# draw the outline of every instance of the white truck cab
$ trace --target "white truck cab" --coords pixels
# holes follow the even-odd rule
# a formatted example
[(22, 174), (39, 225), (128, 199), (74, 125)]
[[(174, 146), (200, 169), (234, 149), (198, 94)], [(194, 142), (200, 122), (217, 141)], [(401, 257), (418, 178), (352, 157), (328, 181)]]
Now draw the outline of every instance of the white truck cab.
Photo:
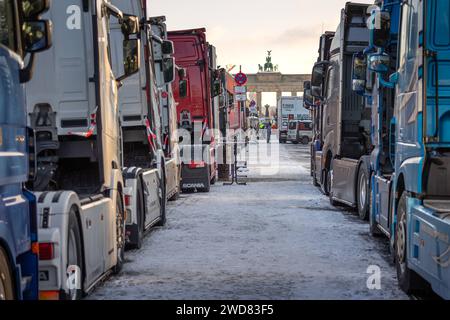
[[(120, 136), (118, 97), (118, 82), (139, 71), (140, 58), (137, 52), (140, 45), (137, 35), (139, 25), (137, 17), (125, 15), (107, 0), (59, 0), (54, 2), (45, 16), (53, 22), (53, 45), (51, 49), (41, 54), (36, 62), (34, 78), (26, 85), (29, 126), (35, 131), (34, 152), (37, 171), (34, 179), (28, 183), (30, 189), (36, 193), (41, 255), (39, 264), (40, 294), (41, 299), (57, 299), (62, 298), (79, 299), (90, 291), (98, 282), (112, 271), (119, 272), (124, 261), (125, 228), (124, 189), (121, 166), (122, 146)], [(122, 27), (120, 48), (127, 54), (119, 64), (127, 66), (121, 75), (114, 75), (112, 68), (110, 34), (110, 23), (113, 18), (119, 20)]]

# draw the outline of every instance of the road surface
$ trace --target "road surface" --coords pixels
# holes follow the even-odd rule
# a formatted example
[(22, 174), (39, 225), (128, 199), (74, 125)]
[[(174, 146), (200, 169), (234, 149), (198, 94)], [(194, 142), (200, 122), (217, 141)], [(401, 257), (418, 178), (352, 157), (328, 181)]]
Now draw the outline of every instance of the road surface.
[[(127, 262), (119, 275), (111, 278), (96, 289), (88, 299), (326, 299), (409, 299), (397, 286), (394, 266), (390, 261), (386, 240), (373, 238), (368, 235), (368, 225), (357, 218), (351, 210), (333, 208), (326, 197), (312, 185), (309, 173), (309, 147), (289, 144), (279, 145), (274, 140), (271, 146), (274, 157), (271, 166), (254, 163), (256, 159), (264, 159), (265, 142), (250, 145), (249, 182), (246, 186), (224, 186), (220, 182), (211, 188), (211, 192), (182, 195), (179, 201), (169, 203), (167, 225), (157, 229), (147, 236), (141, 250), (127, 252)], [(256, 156), (256, 145), (262, 150), (262, 155)]]

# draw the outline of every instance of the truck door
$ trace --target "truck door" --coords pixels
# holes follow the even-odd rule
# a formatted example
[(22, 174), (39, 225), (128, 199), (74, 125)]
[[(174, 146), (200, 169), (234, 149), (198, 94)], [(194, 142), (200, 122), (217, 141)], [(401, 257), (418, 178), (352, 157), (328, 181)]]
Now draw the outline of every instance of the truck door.
[[(110, 40), (110, 16), (107, 14), (103, 14), (103, 0), (96, 1), (97, 9), (96, 21), (97, 37), (94, 42), (98, 47), (98, 64), (95, 68), (98, 75), (98, 82), (97, 101), (99, 104), (101, 132), (98, 132), (98, 137), (102, 152), (100, 169), (104, 178), (104, 184), (114, 189), (118, 186), (110, 185), (112, 180), (112, 170), (116, 169), (120, 170), (121, 161), (119, 160), (121, 147), (120, 142), (119, 110), (116, 79), (113, 73), (112, 68)], [(103, 241), (97, 244), (102, 250), (104, 270), (111, 267), (112, 259), (112, 253), (116, 245), (116, 210), (109, 210), (104, 217), (100, 219), (101, 224), (100, 231), (103, 235)], [(115, 202), (112, 207), (115, 209)]]
[(328, 70), (325, 83), (325, 88), (324, 99), (322, 108), (323, 112), (322, 136), (324, 143), (324, 153), (330, 150), (334, 156), (335, 154), (335, 140), (337, 139), (335, 136), (335, 129), (337, 117), (337, 110), (339, 107), (339, 67), (337, 63), (333, 62)]

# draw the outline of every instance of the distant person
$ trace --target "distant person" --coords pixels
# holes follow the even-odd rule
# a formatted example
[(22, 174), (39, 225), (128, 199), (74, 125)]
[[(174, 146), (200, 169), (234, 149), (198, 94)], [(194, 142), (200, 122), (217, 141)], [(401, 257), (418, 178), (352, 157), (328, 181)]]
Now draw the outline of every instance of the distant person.
[(271, 135), (272, 132), (270, 131), (272, 130), (270, 122), (269, 121), (266, 125), (267, 135), (267, 143), (270, 143)]

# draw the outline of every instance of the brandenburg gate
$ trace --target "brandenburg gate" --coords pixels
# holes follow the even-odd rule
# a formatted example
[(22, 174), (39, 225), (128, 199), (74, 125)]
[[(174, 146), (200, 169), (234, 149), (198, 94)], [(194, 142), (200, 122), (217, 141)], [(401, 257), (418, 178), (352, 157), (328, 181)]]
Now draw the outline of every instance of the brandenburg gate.
[(283, 74), (278, 71), (278, 65), (273, 66), (272, 62), (271, 51), (268, 51), (268, 55), (266, 58), (266, 62), (263, 66), (259, 65), (259, 72), (255, 74), (248, 74), (247, 90), (249, 93), (254, 92), (256, 93), (256, 105), (258, 109), (258, 113), (261, 114), (262, 108), (262, 92), (276, 92), (277, 96), (277, 101), (281, 97), (283, 92), (290, 92), (292, 96), (297, 96), (298, 92), (303, 92), (303, 85), (304, 81), (310, 80), (311, 76), (307, 74)]

